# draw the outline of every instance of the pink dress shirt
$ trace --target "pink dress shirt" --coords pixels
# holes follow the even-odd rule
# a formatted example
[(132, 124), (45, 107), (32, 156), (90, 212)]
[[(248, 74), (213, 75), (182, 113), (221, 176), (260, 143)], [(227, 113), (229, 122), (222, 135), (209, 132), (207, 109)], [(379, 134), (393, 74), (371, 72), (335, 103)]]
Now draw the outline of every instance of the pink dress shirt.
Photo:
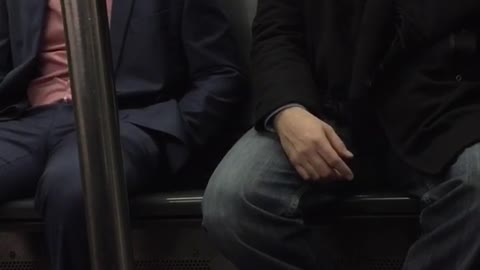
[[(49, 0), (42, 45), (39, 52), (40, 70), (39, 76), (31, 82), (27, 92), (28, 100), (32, 107), (47, 105), (63, 100), (67, 102), (71, 101), (72, 97), (70, 83), (67, 54), (63, 23), (63, 19), (60, 0)], [(109, 19), (111, 15), (112, 0), (106, 0)]]

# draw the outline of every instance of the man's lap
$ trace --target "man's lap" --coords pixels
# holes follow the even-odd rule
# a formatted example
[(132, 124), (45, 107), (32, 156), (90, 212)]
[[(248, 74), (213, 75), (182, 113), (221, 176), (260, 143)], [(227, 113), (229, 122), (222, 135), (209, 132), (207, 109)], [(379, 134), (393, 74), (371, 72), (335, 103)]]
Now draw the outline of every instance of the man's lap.
[[(33, 196), (37, 189), (37, 195), (41, 193), (45, 196), (48, 190), (54, 190), (61, 187), (72, 189), (76, 187), (77, 192), (81, 192), (81, 184), (72, 182), (80, 182), (80, 169), (77, 140), (74, 130), (73, 110), (65, 105), (58, 105), (47, 109), (43, 108), (37, 113), (28, 114), (20, 119), (0, 123), (0, 202)], [(149, 187), (144, 187), (149, 181), (160, 180), (160, 174), (165, 172), (163, 152), (156, 141), (142, 129), (122, 120), (120, 124), (121, 142), (123, 151), (124, 165), (129, 188), (133, 193)]]
[[(336, 195), (341, 196), (353, 191), (361, 189), (363, 184), (367, 187), (371, 187), (371, 182), (363, 182), (373, 174), (367, 175), (364, 170), (358, 174), (358, 178), (352, 182), (342, 181), (322, 183), (318, 182), (307, 182), (302, 180), (289, 161), (284, 152), (278, 138), (275, 134), (250, 130), (231, 150), (220, 164), (210, 180), (206, 193), (206, 201), (204, 209), (209, 210), (208, 202), (217, 200), (231, 202), (240, 197), (258, 207), (265, 207), (267, 211), (273, 211), (277, 214), (293, 214), (297, 211), (303, 196), (307, 193), (312, 194), (328, 194), (328, 197), (334, 199)], [(368, 160), (365, 164), (372, 166), (372, 160)], [(362, 165), (358, 163), (357, 167)]]
[(304, 188), (307, 184), (301, 181), (298, 175), (288, 161), (279, 143), (274, 134), (264, 133), (259, 133), (254, 130), (249, 130), (237, 143), (225, 157), (211, 178), (206, 192), (206, 196), (209, 201), (215, 201), (217, 197), (221, 196), (220, 201), (228, 200), (229, 197), (245, 196), (244, 199), (256, 205), (260, 205), (267, 208), (274, 208), (268, 210), (281, 213), (291, 211), (288, 209), (275, 209), (275, 208), (287, 206), (296, 204), (294, 197), (296, 193), (301, 193)]
[[(392, 191), (406, 192), (419, 197), (428, 196), (428, 191), (444, 183), (456, 178), (463, 182), (472, 183), (480, 185), (480, 143), (466, 149), (452, 166), (444, 175), (429, 176), (418, 173), (403, 163), (397, 157), (392, 157), (393, 153), (389, 153), (389, 157), (383, 165), (378, 164), (378, 172), (360, 174), (353, 184), (338, 183), (308, 183), (302, 180), (291, 165), (283, 151), (277, 136), (272, 133), (251, 130), (244, 135), (224, 158), (213, 175), (208, 186), (206, 196), (209, 201), (221, 195), (223, 200), (229, 200), (228, 196), (235, 197), (241, 196), (248, 200), (258, 201), (258, 205), (272, 205), (269, 201), (281, 202), (285, 205), (295, 205), (306, 192), (314, 192), (320, 194), (324, 192), (342, 193), (342, 189), (347, 191), (356, 190), (367, 191), (371, 188), (386, 188)], [(374, 158), (357, 163), (357, 168), (364, 169), (368, 166), (373, 168), (366, 170), (370, 172), (375, 170), (375, 163), (381, 159)], [(377, 184), (373, 186), (366, 178), (371, 176), (379, 178)]]
[[(48, 204), (49, 199), (55, 201), (60, 200), (66, 203), (70, 200), (74, 203), (76, 199), (82, 198), (81, 171), (78, 150), (78, 142), (75, 132), (65, 136), (55, 147), (46, 163), (45, 169), (37, 185), (36, 198), (37, 207), (43, 212), (43, 207)], [(152, 187), (155, 181), (158, 181), (162, 172), (159, 165), (162, 160), (158, 148), (152, 138), (138, 127), (126, 122), (120, 122), (121, 143), (123, 151), (124, 167), (126, 177), (125, 179), (130, 196), (135, 195)]]
[[(308, 232), (303, 228), (304, 223), (301, 206), (305, 194), (318, 188), (321, 192), (327, 192), (329, 198), (337, 199), (343, 189), (348, 189), (341, 183), (333, 194), (332, 188), (336, 185), (329, 184), (318, 185), (302, 180), (288, 160), (275, 134), (251, 130), (243, 136), (226, 156), (212, 176), (205, 193), (203, 203), (203, 225), (209, 233), (210, 239), (223, 250), (228, 258), (241, 264), (243, 269), (259, 267), (281, 269), (310, 269), (315, 262), (309, 245), (301, 236), (308, 237)], [(251, 264), (243, 259), (250, 256), (256, 259), (256, 264)], [(288, 268), (295, 260), (303, 267), (293, 268)]]

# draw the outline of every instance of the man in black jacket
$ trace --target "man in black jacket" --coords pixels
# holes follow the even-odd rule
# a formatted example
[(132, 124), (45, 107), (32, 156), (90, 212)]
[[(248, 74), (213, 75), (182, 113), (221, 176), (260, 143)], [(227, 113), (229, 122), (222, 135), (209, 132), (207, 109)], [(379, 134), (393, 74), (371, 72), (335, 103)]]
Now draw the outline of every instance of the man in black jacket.
[(227, 156), (211, 179), (204, 201), (204, 223), (212, 238), (240, 269), (330, 269), (327, 256), (318, 259), (308, 241), (308, 230), (304, 223), (301, 206), (303, 196), (314, 191), (338, 195), (350, 190), (372, 186), (368, 179), (392, 179), (390, 185), (404, 188), (421, 199), (423, 207), (421, 215), (422, 236), (409, 251), (404, 270), (427, 270), (442, 269), (471, 270), (480, 268), (480, 234), (476, 231), (480, 221), (480, 90), (480, 52), (478, 43), (480, 4), (477, 0), (450, 1), (446, 0), (370, 0), (358, 1), (336, 0), (260, 0), (254, 28), (253, 60), (256, 100), (256, 128), (245, 135)]

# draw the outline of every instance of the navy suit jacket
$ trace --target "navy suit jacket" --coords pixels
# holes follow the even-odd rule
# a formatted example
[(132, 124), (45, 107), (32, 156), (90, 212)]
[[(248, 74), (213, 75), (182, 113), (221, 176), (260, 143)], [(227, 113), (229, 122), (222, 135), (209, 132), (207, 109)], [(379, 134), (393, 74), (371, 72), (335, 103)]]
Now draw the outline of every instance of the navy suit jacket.
[[(175, 171), (185, 163), (193, 149), (198, 149), (206, 146), (214, 135), (219, 133), (238, 109), (238, 105), (245, 96), (246, 79), (242, 72), (240, 55), (232, 30), (224, 10), (213, 0), (114, 0), (113, 5), (111, 23), (111, 44), (113, 60), (114, 77), (120, 108), (130, 110), (128, 121), (164, 135), (167, 154), (172, 167)], [(9, 119), (24, 108), (26, 104), (26, 89), (39, 70), (38, 59), (48, 0), (0, 0), (0, 118)]]

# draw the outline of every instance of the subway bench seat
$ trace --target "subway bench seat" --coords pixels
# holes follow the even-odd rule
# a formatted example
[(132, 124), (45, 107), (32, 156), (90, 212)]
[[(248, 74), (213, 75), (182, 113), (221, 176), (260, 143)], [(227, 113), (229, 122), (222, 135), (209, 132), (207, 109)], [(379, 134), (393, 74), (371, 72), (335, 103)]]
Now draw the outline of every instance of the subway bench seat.
[[(201, 202), (203, 198), (203, 190), (188, 191), (150, 194), (137, 197), (131, 200), (131, 214), (133, 219), (172, 218), (201, 218)], [(348, 197), (337, 205), (336, 211), (339, 217), (384, 217), (406, 216), (414, 217), (418, 214), (419, 208), (418, 200), (405, 195), (392, 193), (376, 193), (374, 194), (364, 194)], [(0, 222), (27, 221), (41, 221), (41, 217), (37, 213), (34, 208), (34, 200), (29, 198), (10, 202), (4, 204), (0, 204)], [(315, 211), (314, 207), (314, 203), (310, 202), (308, 213), (321, 215), (321, 211)]]
[[(347, 197), (335, 204), (334, 214), (322, 214), (315, 206), (315, 198), (309, 200), (305, 209), (309, 224), (313, 229), (312, 239), (329, 242), (319, 246), (334, 247), (332, 255), (340, 270), (400, 270), (404, 257), (409, 246), (418, 237), (417, 219), (419, 205), (416, 199), (401, 194), (389, 193), (376, 193), (374, 194), (363, 194)], [(158, 193), (140, 196), (131, 200), (131, 210), (136, 266), (135, 270), (234, 270), (235, 268), (213, 247), (201, 226), (201, 203), (203, 196), (203, 190), (187, 190), (189, 191)], [(24, 199), (0, 205), (0, 270), (48, 270), (48, 264), (43, 241), (41, 217), (35, 212), (33, 199)], [(319, 249), (319, 254), (325, 255), (325, 251)], [(324, 239), (327, 234), (330, 239)]]

